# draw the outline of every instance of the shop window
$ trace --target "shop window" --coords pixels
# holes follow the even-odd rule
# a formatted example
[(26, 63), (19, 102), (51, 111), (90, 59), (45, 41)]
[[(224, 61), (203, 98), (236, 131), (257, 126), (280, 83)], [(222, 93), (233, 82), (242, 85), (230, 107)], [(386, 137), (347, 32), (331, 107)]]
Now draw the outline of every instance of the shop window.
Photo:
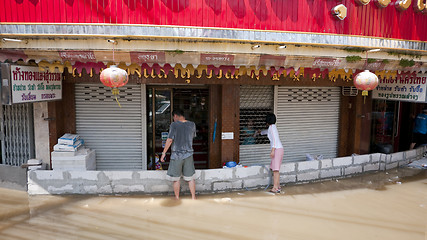
[(274, 104), (274, 95), (273, 86), (241, 86), (240, 93), (240, 145), (261, 144), (267, 144), (269, 143), (268, 139), (266, 135), (262, 136), (258, 132), (267, 128), (265, 121), (265, 117), (268, 112), (273, 112)]

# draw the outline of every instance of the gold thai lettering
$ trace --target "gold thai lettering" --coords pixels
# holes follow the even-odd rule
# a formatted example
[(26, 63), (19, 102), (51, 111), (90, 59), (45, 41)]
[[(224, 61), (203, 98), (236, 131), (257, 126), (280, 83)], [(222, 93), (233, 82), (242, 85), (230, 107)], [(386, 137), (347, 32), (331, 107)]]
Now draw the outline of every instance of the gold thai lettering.
[(362, 5), (366, 5), (371, 2), (369, 1), (371, 0), (356, 0), (356, 3), (358, 3)]
[(340, 20), (344, 20), (346, 18), (347, 14), (347, 7), (346, 9), (345, 5), (341, 4), (336, 6), (332, 9), (332, 14)]
[(426, 0), (417, 0), (416, 6), (414, 6), (414, 8), (415, 10), (420, 12), (426, 10), (427, 6)]
[(412, 1), (410, 0), (400, 0), (396, 2), (396, 8), (401, 11), (404, 11), (408, 9), (411, 4)]
[(376, 5), (382, 8), (384, 8), (388, 6), (390, 4), (391, 0), (375, 0)]

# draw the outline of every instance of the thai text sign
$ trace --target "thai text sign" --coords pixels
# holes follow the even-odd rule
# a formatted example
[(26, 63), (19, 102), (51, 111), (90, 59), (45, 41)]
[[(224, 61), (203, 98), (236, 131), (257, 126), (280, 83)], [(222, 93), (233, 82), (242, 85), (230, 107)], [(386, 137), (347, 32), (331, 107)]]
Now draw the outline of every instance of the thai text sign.
[(39, 68), (37, 67), (20, 66), (12, 65), (11, 68), (11, 80), (12, 102), (15, 103), (21, 103), (41, 101), (56, 100), (62, 99), (62, 73), (52, 73), (48, 71), (41, 72)]
[(379, 78), (379, 83), (377, 87), (373, 91), (373, 98), (375, 99), (394, 100), (399, 101), (422, 102), (426, 101), (427, 74), (418, 74), (414, 76), (399, 76), (393, 79)]

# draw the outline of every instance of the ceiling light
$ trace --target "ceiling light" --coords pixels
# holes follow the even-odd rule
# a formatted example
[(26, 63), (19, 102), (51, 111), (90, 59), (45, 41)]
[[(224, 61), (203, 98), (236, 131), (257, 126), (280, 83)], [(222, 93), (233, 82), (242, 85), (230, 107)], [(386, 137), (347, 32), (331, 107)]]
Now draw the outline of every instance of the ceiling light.
[(21, 42), (24, 40), (17, 39), (7, 38), (3, 38), (1, 39), (5, 42)]
[(250, 48), (253, 50), (261, 47), (259, 46), (261, 45), (254, 45)]
[(285, 45), (281, 45), (276, 48), (280, 49), (284, 49), (288, 47)]
[(368, 52), (377, 52), (382, 50), (380, 49), (372, 49), (370, 50), (366, 51)]

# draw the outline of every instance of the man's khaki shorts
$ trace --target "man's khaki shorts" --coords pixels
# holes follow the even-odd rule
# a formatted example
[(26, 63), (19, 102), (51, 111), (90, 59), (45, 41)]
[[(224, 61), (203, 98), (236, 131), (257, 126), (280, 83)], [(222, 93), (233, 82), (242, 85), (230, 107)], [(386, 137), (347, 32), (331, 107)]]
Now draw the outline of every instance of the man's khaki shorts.
[(178, 160), (175, 159), (171, 160), (168, 168), (167, 175), (167, 179), (171, 181), (179, 181), (182, 175), (185, 181), (190, 181), (194, 179), (195, 171), (193, 156), (189, 157), (184, 159)]

